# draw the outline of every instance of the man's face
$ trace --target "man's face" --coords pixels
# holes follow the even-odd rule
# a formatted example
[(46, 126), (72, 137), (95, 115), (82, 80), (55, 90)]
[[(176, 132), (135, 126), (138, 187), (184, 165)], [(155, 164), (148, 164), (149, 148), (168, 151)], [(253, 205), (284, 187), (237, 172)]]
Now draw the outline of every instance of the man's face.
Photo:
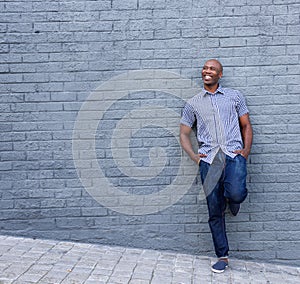
[(222, 76), (222, 72), (221, 67), (218, 61), (214, 60), (208, 60), (204, 65), (202, 69), (202, 79), (204, 83), (204, 85), (211, 86), (217, 85), (219, 80)]

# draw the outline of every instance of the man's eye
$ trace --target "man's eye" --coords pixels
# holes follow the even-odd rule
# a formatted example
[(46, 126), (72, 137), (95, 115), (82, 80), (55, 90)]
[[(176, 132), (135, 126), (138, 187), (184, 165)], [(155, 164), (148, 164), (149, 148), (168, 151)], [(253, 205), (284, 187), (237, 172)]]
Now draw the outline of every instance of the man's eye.
[(214, 71), (218, 70), (214, 67), (203, 67), (202, 71), (203, 70), (208, 70)]

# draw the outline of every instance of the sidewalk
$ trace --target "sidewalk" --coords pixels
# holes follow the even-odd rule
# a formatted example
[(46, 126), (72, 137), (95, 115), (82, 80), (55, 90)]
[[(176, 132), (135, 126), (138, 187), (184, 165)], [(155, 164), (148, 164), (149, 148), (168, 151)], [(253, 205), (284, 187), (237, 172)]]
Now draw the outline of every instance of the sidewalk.
[(300, 283), (300, 267), (294, 267), (263, 263), (257, 263), (234, 259), (230, 259), (230, 267), (222, 274), (215, 274), (210, 271), (210, 266), (216, 260), (208, 257), (141, 249), (137, 249), (90, 244), (43, 240), (35, 240), (27, 238), (0, 236), (0, 284), (16, 283), (20, 284), (39, 283), (47, 284), (54, 283), (73, 283), (96, 284), (106, 283), (113, 284), (118, 283), (143, 284), (149, 283), (153, 284), (184, 283), (202, 284), (213, 283), (264, 283), (293, 284)]

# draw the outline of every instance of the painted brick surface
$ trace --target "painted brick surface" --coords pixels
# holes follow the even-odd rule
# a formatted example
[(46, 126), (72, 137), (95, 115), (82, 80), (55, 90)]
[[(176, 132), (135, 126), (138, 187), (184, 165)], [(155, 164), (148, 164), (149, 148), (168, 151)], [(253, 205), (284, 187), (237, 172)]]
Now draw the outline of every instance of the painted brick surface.
[[(80, 109), (96, 89), (117, 76), (139, 70), (152, 72), (166, 70), (200, 85), (200, 68), (207, 58), (218, 58), (224, 65), (223, 85), (241, 90), (247, 99), (254, 130), (254, 144), (248, 163), (248, 182), (249, 194), (237, 218), (228, 217), (228, 232), (232, 256), (292, 262), (300, 258), (299, 234), (300, 230), (300, 164), (299, 83), (300, 35), (299, 0), (222, 1), (114, 0), (82, 1), (12, 0), (0, 2), (0, 111), (0, 233), (6, 234), (74, 240), (206, 254), (212, 254), (212, 242), (207, 223), (207, 210), (203, 195), (199, 194), (199, 178), (195, 179), (181, 198), (177, 199), (177, 192), (163, 195), (163, 189), (176, 181), (182, 154), (178, 142), (178, 135), (167, 128), (176, 125), (185, 97), (181, 92), (186, 83), (164, 73), (154, 85), (141, 77), (137, 81), (115, 80), (113, 85), (105, 85), (111, 96), (98, 94), (99, 101), (92, 104), (89, 113), (93, 120), (99, 120), (95, 135), (95, 153), (100, 169), (113, 187), (125, 193), (121, 196), (107, 195), (98, 200), (86, 190), (96, 183), (93, 160), (89, 147), (78, 150), (79, 160), (92, 162), (85, 170), (77, 172), (72, 150), (74, 139), (88, 138), (92, 128), (81, 129), (79, 137), (74, 137), (74, 130)], [(146, 206), (152, 213), (146, 214), (138, 204), (142, 195), (148, 199), (160, 192), (162, 196)], [(147, 176), (147, 167), (151, 169), (153, 162), (164, 161), (162, 170), (154, 176)], [(82, 186), (80, 174), (90, 177), (90, 185)], [(128, 149), (117, 153), (118, 161), (111, 142), (119, 149)], [(122, 92), (125, 84), (129, 90), (122, 97), (116, 90)], [(178, 96), (167, 92), (170, 88), (180, 92)], [(139, 178), (135, 168), (144, 169)], [(124, 174), (120, 168), (121, 164), (128, 171)], [(105, 114), (99, 118), (99, 112), (104, 110)], [(123, 207), (128, 214), (121, 213)]]

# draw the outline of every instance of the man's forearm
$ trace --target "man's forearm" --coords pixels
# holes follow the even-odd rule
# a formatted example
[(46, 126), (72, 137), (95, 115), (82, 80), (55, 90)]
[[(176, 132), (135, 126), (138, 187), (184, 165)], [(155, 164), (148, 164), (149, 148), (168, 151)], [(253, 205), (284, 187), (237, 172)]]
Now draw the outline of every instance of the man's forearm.
[(249, 125), (244, 126), (242, 130), (242, 136), (244, 145), (244, 149), (250, 152), (252, 144), (253, 137), (253, 133), (252, 129), (251, 124), (247, 124)]
[(204, 154), (199, 154), (194, 152), (190, 137), (189, 135), (185, 134), (181, 134), (180, 137), (180, 141), (181, 145), (184, 150), (195, 163), (199, 164), (201, 158), (208, 156)]
[(189, 156), (193, 161), (195, 158), (195, 153), (192, 146), (191, 140), (189, 135), (185, 134), (181, 134), (180, 137), (180, 142), (183, 149)]

